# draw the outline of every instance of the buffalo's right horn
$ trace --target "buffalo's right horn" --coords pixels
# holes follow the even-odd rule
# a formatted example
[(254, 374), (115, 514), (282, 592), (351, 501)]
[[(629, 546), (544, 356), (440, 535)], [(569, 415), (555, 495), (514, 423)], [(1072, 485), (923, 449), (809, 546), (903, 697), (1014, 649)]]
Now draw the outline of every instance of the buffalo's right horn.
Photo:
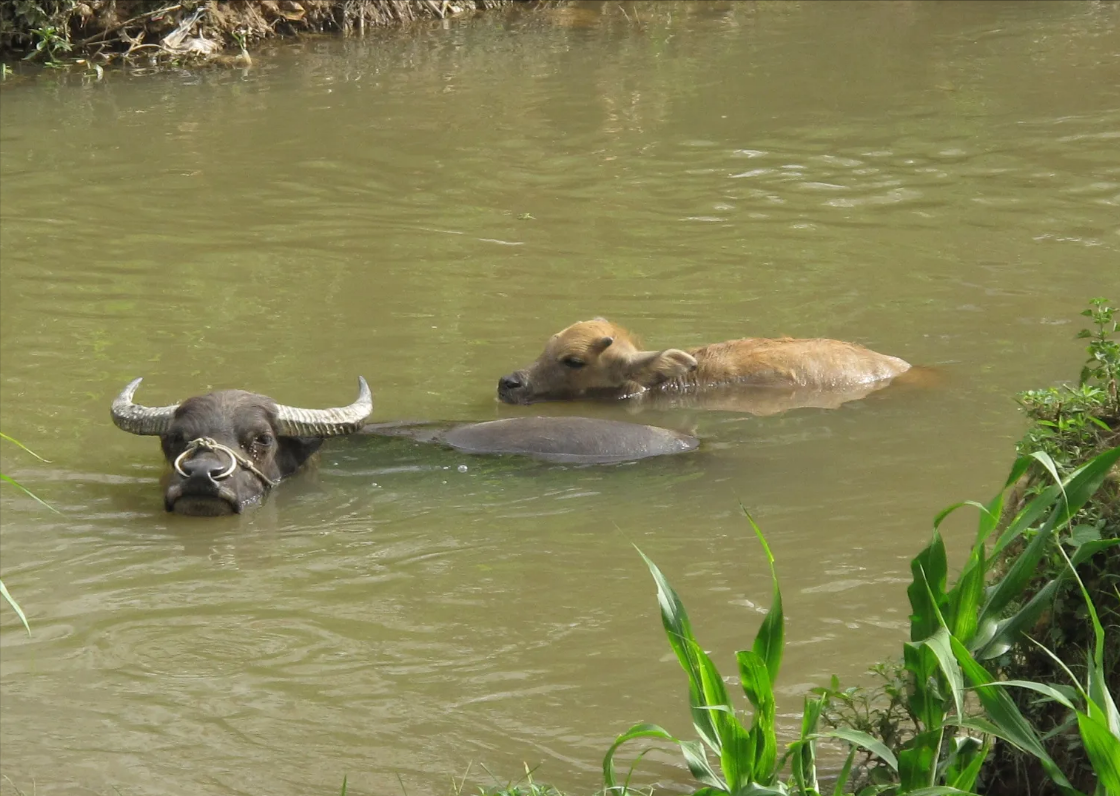
[(277, 404), (277, 418), (281, 434), (287, 436), (327, 437), (354, 433), (362, 427), (373, 410), (371, 391), (365, 379), (359, 376), (359, 395), (355, 402), (349, 406), (319, 410), (306, 409)]
[(132, 399), (143, 377), (131, 381), (112, 402), (111, 411), (113, 421), (121, 430), (138, 435), (161, 435), (168, 429), (178, 404), (159, 407), (148, 407), (133, 403)]

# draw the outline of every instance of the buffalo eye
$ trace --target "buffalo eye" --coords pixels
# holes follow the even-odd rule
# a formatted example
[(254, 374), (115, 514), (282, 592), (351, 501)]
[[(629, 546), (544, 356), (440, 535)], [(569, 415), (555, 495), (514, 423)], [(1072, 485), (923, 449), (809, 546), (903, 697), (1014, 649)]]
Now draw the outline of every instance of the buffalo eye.
[(260, 447), (265, 448), (269, 447), (276, 441), (272, 434), (266, 432), (255, 437), (254, 444)]
[(566, 356), (560, 360), (563, 365), (571, 369), (579, 369), (585, 366), (586, 363), (582, 360), (573, 356)]

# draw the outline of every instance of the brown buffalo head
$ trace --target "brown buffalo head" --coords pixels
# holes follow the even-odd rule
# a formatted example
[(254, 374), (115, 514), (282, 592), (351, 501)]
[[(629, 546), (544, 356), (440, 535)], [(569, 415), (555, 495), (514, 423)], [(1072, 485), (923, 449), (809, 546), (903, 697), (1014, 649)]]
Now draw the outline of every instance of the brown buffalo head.
[(142, 379), (132, 380), (112, 403), (112, 419), (119, 428), (134, 434), (159, 436), (164, 456), (172, 467), (165, 493), (166, 510), (188, 515), (214, 515), (240, 513), (245, 506), (260, 500), (274, 484), (297, 471), (320, 446), (326, 437), (349, 434), (359, 429), (372, 411), (372, 397), (367, 382), (359, 376), (359, 396), (351, 406), (321, 410), (310, 410), (278, 404), (266, 396), (239, 390), (224, 390), (188, 399), (179, 404), (153, 408), (136, 404), (131, 400)]
[(512, 404), (527, 404), (540, 401), (586, 398), (624, 398), (695, 370), (697, 363), (693, 356), (682, 350), (641, 351), (637, 342), (626, 330), (602, 318), (573, 324), (550, 338), (542, 354), (530, 366), (499, 378), (498, 395), (502, 401)]

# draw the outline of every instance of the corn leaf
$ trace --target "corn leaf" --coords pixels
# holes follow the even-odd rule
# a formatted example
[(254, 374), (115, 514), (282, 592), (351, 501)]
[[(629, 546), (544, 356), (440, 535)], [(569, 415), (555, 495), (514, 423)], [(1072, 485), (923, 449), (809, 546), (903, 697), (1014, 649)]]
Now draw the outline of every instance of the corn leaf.
[(856, 748), (852, 747), (843, 765), (838, 774), (833, 792), (833, 796), (843, 796), (844, 790), (850, 778), (856, 752)]
[(908, 741), (905, 748), (898, 754), (898, 768), (900, 791), (906, 793), (922, 787), (927, 787), (935, 784), (936, 773), (944, 730), (943, 725), (918, 734)]
[(16, 612), (29, 636), (31, 635), (29, 624), (22, 609), (16, 600), (12, 597), (2, 580), (0, 580), (0, 594)]
[(775, 715), (775, 702), (768, 670), (765, 661), (753, 651), (739, 651), (737, 657), (741, 684), (748, 699), (754, 708), (754, 718), (749, 732), (752, 740), (751, 757), (752, 770), (750, 776), (751, 780), (767, 785), (771, 784), (776, 776), (777, 749)]
[(50, 460), (48, 460), (36, 453), (19, 441), (6, 434), (0, 432), (0, 439), (12, 443), (33, 457), (45, 463), (50, 463)]
[(947, 563), (944, 544), (939, 533), (935, 530), (929, 544), (910, 562), (914, 580), (906, 590), (913, 612), (911, 616), (911, 641), (920, 641), (935, 633), (941, 623), (937, 619), (940, 610), (939, 605), (945, 598), (945, 587), (947, 576)]
[[(693, 723), (701, 738), (715, 754), (720, 755), (720, 740), (711, 711), (707, 709), (712, 703), (708, 701), (703, 689), (700, 661), (696, 658), (696, 650), (701, 649), (695, 640), (689, 620), (683, 604), (655, 564), (638, 548), (639, 555), (643, 558), (655, 580), (663, 625), (669, 642), (689, 680), (690, 707)], [(729, 707), (725, 692), (722, 703)]]
[(955, 586), (948, 593), (948, 624), (953, 635), (967, 644), (975, 636), (978, 626), (979, 609), (984, 597), (986, 568), (983, 542), (975, 544), (970, 554), (969, 560)]
[(1048, 452), (1038, 450), (1027, 455), (1043, 465), (1055, 483), (1061, 485), (1062, 480), (1057, 469), (1057, 466)]
[(1097, 775), (1100, 784), (1104, 786), (1106, 794), (1120, 794), (1120, 738), (1110, 730), (1106, 719), (1102, 714), (1092, 715), (1077, 710), (1077, 718), (1080, 734), (1094, 771)]
[(936, 657), (930, 648), (920, 643), (906, 642), (903, 646), (903, 661), (905, 670), (909, 673), (913, 687), (908, 691), (907, 704), (911, 713), (917, 717), (924, 727), (940, 727), (944, 720), (944, 699), (939, 687), (938, 671), (939, 667)]
[[(990, 618), (998, 617), (1011, 602), (1021, 596), (1027, 585), (1035, 575), (1039, 563), (1046, 551), (1049, 541), (1055, 530), (1060, 508), (1056, 506), (1049, 517), (1020, 555), (1017, 556), (1004, 577), (992, 588), (984, 605), (981, 610), (981, 623)], [(1043, 499), (1041, 494), (1031, 503)]]
[(970, 736), (963, 736), (956, 739), (955, 747), (950, 755), (944, 772), (943, 779), (947, 786), (968, 790), (973, 787), (990, 749), (990, 745), (987, 738), (982, 742), (978, 739)]
[[(911, 588), (925, 587), (929, 598), (930, 609), (937, 624), (936, 630), (927, 637), (917, 642), (916, 646), (923, 646), (931, 652), (935, 659), (945, 681), (949, 685), (957, 716), (963, 715), (963, 679), (950, 645), (951, 636), (935, 599), (932, 587), (923, 566), (919, 564)], [(935, 717), (931, 714), (925, 724), (929, 731), (940, 730), (941, 725), (940, 716)], [(920, 689), (925, 680), (917, 681)]]
[[(1044, 749), (1036, 733), (1004, 690), (998, 687), (992, 687), (994, 681), (990, 674), (974, 659), (965, 646), (955, 639), (950, 638), (952, 649), (965, 675), (973, 686), (996, 732), (992, 733), (1036, 757), (1057, 786), (1068, 792), (1075, 792), (1067, 779)], [(956, 725), (961, 726), (977, 726), (968, 724), (962, 719), (958, 718)]]
[[(1067, 568), (1078, 584), (1087, 608), (1094, 631), (1094, 646), (1091, 658), (1087, 668), (1087, 680), (1086, 689), (1088, 696), (1087, 704), (1089, 716), (1102, 722), (1107, 730), (1114, 739), (1120, 739), (1120, 716), (1113, 697), (1109, 691), (1105, 672), (1104, 659), (1105, 633), (1095, 606), (1089, 593), (1065, 551), (1059, 550), (1066, 562)], [(1113, 450), (1120, 451), (1120, 445)]]
[(1011, 616), (997, 621), (997, 614), (989, 613), (984, 615), (971, 642), (966, 644), (978, 660), (987, 660), (1001, 655), (1019, 641), (1022, 633), (1033, 627), (1044, 612), (1050, 605), (1061, 578), (1057, 578), (1052, 580), (1034, 594), (1027, 603)]
[(1058, 518), (1058, 524), (1064, 524), (1084, 506), (1101, 485), (1112, 467), (1120, 457), (1120, 446), (1116, 446), (1099, 454), (1069, 475), (1063, 482), (1065, 498), (1064, 512)]
[(718, 789), (724, 789), (726, 785), (712, 767), (706, 756), (704, 743), (698, 741), (677, 741), (680, 747), (691, 774), (697, 781)]
[(4, 474), (0, 474), (0, 480), (8, 483), (20, 490), (44, 507), (56, 514), (62, 514), (59, 511), (36, 495), (36, 494), (11, 477)]
[(946, 518), (957, 510), (966, 506), (970, 506), (978, 508), (981, 512), (981, 517), (991, 511), (989, 507), (975, 501), (970, 500), (966, 500), (951, 505), (941, 510), (935, 517), (933, 523), (933, 528), (937, 530)]
[(991, 687), (1016, 687), (1034, 691), (1041, 694), (1071, 710), (1075, 710), (1075, 706), (1070, 700), (1067, 694), (1056, 688), (1047, 684), (1032, 681), (1016, 680), (1002, 680), (991, 683)]
[[(789, 796), (788, 789), (781, 785), (775, 786), (764, 786), (754, 783), (752, 783), (742, 788), (733, 792), (733, 796)], [(804, 796), (811, 796), (807, 794)]]
[(781, 596), (774, 558), (763, 534), (751, 515), (743, 508), (744, 514), (761, 543), (769, 565), (772, 583), (772, 594), (771, 605), (756, 635), (752, 649), (766, 664), (771, 685), (777, 681), (783, 653), (784, 641), (784, 616)]
[(1071, 562), (1074, 567), (1078, 566), (1091, 558), (1099, 552), (1120, 545), (1120, 538), (1110, 538), (1106, 539), (1100, 539), (1084, 542), (1077, 546), (1071, 557)]
[[(1018, 641), (1022, 633), (1035, 625), (1040, 617), (1050, 606), (1054, 593), (1069, 574), (1067, 570), (1038, 590), (1022, 608), (1012, 616), (997, 621), (996, 616), (989, 614), (984, 616), (971, 643), (966, 641), (966, 645), (978, 660), (987, 660), (1000, 656)], [(1120, 544), (1120, 539), (1102, 539), (1082, 543), (1072, 552), (1071, 563), (1075, 567), (1088, 560), (1097, 553)]]
[[(790, 758), (790, 766), (791, 774), (800, 791), (817, 791), (819, 787), (816, 771), (815, 734), (825, 703), (823, 698), (806, 696), (804, 700), (800, 737), (798, 741), (790, 745), (790, 749), (786, 756)], [(841, 781), (846, 781), (848, 774), (842, 772)], [(854, 749), (849, 757), (854, 759)]]
[(626, 742), (639, 738), (655, 738), (679, 743), (676, 738), (658, 725), (647, 723), (640, 723), (633, 726), (618, 736), (605, 755), (603, 763), (603, 770), (604, 782), (607, 788), (616, 788), (614, 761), (615, 752)]
[(751, 736), (736, 717), (723, 680), (711, 659), (693, 640), (688, 642), (693, 648), (693, 653), (699, 665), (700, 681), (705, 704), (709, 709), (719, 742), (720, 766), (729, 791), (734, 792), (751, 782), (756, 754)]
[(997, 540), (991, 554), (993, 558), (1008, 545), (1036, 523), (1046, 511), (1050, 510), (1053, 505), (1061, 496), (1061, 487), (1057, 485), (1051, 485), (1043, 490), (1026, 504), (1009, 524)]

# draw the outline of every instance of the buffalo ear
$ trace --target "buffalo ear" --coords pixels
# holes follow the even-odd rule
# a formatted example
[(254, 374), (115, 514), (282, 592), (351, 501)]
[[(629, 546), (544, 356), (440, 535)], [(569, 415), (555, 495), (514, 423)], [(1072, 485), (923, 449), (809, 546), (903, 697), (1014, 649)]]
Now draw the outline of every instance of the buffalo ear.
[(614, 338), (610, 336), (604, 336), (591, 343), (589, 350), (597, 354), (602, 352), (612, 345), (614, 341)]
[(650, 387), (686, 374), (696, 369), (697, 361), (690, 353), (677, 349), (669, 349), (659, 352), (638, 352), (630, 356), (626, 363), (626, 378), (645, 387)]
[(276, 462), (282, 476), (289, 476), (301, 468), (306, 462), (323, 444), (324, 439), (320, 437), (296, 437), (282, 436), (278, 438), (278, 447)]

